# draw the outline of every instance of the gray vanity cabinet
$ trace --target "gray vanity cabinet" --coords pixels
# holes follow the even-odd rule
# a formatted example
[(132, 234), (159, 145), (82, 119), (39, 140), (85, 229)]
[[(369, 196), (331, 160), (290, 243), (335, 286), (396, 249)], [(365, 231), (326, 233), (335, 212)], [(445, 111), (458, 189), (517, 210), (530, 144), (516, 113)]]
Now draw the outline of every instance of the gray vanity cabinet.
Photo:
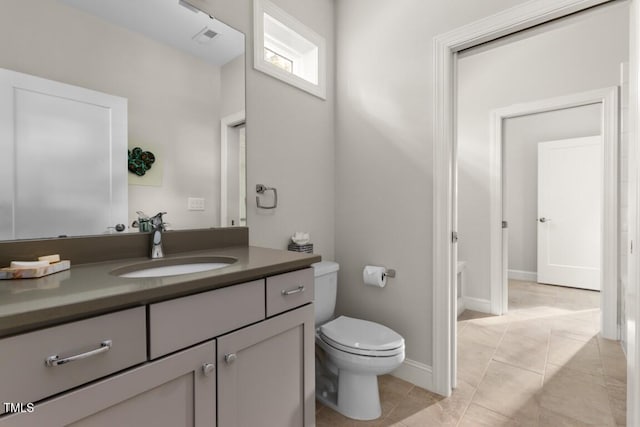
[(299, 427), (315, 425), (314, 368), (314, 314), (313, 305), (307, 305), (218, 338), (217, 364), (218, 368), (218, 427), (247, 427), (262, 426)]
[[(27, 349), (29, 357), (23, 357), (20, 371), (9, 365), (0, 368), (0, 379), (7, 379), (6, 384), (0, 383), (0, 395), (13, 396), (23, 402), (37, 402), (33, 412), (0, 415), (0, 427), (16, 426), (31, 427), (51, 426), (186, 427), (313, 427), (315, 423), (315, 408), (313, 276), (308, 268), (117, 312), (1, 340), (0, 344), (14, 351), (12, 359), (19, 360), (19, 351)], [(53, 367), (44, 367), (47, 356), (58, 352), (68, 360)], [(81, 354), (69, 360), (69, 354)]]
[(142, 426), (167, 427), (185, 426), (202, 427), (214, 427), (216, 418), (215, 340), (194, 347), (97, 382), (36, 405), (33, 413), (16, 414), (0, 418), (0, 427), (84, 426), (99, 427), (138, 427)]

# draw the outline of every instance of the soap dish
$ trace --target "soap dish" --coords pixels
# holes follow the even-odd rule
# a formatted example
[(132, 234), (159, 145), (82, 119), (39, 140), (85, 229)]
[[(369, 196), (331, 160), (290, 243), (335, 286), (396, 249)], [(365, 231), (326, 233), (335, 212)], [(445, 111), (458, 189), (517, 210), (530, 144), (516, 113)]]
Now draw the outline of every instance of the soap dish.
[(24, 279), (31, 278), (38, 278), (70, 269), (70, 260), (63, 260), (46, 266), (30, 268), (4, 268), (0, 269), (0, 280)]

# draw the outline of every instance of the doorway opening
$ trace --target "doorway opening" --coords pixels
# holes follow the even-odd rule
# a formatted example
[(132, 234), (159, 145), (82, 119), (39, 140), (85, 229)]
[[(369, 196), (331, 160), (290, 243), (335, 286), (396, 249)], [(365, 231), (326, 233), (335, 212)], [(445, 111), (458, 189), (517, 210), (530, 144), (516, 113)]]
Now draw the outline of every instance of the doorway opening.
[[(538, 282), (571, 285), (571, 277), (588, 275), (574, 280), (578, 288), (593, 288), (593, 282), (600, 283), (602, 319), (601, 328), (604, 338), (619, 340), (620, 315), (618, 306), (619, 260), (619, 221), (621, 217), (618, 200), (620, 175), (618, 166), (619, 150), (619, 87), (612, 87), (557, 97), (496, 109), (491, 112), (490, 219), (490, 313), (500, 315), (508, 312), (508, 278)], [(537, 158), (540, 142), (589, 135), (600, 135), (600, 148), (590, 152), (600, 156), (590, 170), (582, 171), (584, 179), (578, 179), (574, 172), (567, 175), (569, 162), (560, 158), (564, 162), (555, 173), (559, 175), (549, 179), (550, 170), (540, 174)], [(538, 181), (542, 180), (549, 189), (559, 191), (571, 182), (583, 191), (580, 201), (590, 194), (592, 203), (600, 204), (596, 213), (591, 205), (589, 215), (573, 212), (574, 219), (553, 220), (548, 211), (558, 209), (568, 198), (560, 199), (546, 206), (539, 206)], [(599, 243), (599, 247), (585, 251), (586, 235), (576, 235), (561, 248), (565, 236), (555, 240), (556, 250), (549, 253), (546, 245), (536, 245), (535, 241), (549, 242), (550, 234), (577, 224), (588, 217), (592, 224), (590, 244)], [(540, 264), (548, 269), (550, 265), (565, 266), (559, 274), (566, 274), (562, 279), (538, 278)], [(510, 122), (512, 126), (511, 138), (528, 139), (519, 150), (507, 141), (510, 137), (505, 128)], [(513, 171), (509, 174), (505, 170), (510, 162)], [(571, 151), (563, 150), (561, 156), (570, 156)], [(601, 172), (596, 179), (594, 174), (599, 166)], [(506, 183), (510, 174), (513, 186)], [(571, 203), (565, 208), (577, 207)], [(575, 248), (567, 247), (576, 242)], [(578, 253), (583, 259), (576, 260)]]
[[(455, 124), (456, 62), (459, 53), (463, 50), (561, 18), (607, 3), (620, 6), (620, 2), (578, 0), (554, 2), (538, 1), (528, 3), (438, 36), (434, 39), (435, 61), (434, 84), (435, 91), (434, 108), (434, 197), (435, 201), (433, 229), (434, 297), (433, 310), (434, 314), (433, 389), (444, 395), (449, 395), (455, 383), (456, 349), (455, 279), (457, 272), (457, 261), (455, 228), (457, 209), (454, 190), (456, 186), (456, 148), (455, 144), (456, 132)], [(574, 82), (573, 78), (567, 78), (566, 82)], [(471, 278), (467, 269), (466, 280)], [(529, 89), (528, 85), (523, 85), (524, 90)], [(484, 247), (485, 252), (493, 248)], [(629, 37), (627, 32), (625, 42)]]
[(246, 133), (245, 110), (225, 117), (221, 120), (221, 137), (220, 192), (221, 196), (220, 203), (220, 223), (222, 227), (247, 226), (246, 199)]

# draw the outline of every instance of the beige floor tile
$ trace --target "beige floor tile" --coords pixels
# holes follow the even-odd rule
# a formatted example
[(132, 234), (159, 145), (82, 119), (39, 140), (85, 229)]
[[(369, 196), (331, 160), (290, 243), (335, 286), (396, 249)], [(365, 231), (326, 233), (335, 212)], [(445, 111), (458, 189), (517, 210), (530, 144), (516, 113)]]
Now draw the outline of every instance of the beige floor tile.
[(549, 336), (554, 322), (552, 317), (551, 319), (533, 319), (515, 320), (510, 322), (506, 333), (510, 333), (525, 337), (540, 338), (547, 338)]
[(476, 404), (472, 403), (468, 408), (464, 416), (458, 426), (461, 427), (515, 427), (519, 424), (514, 420)]
[(614, 378), (609, 377), (605, 379), (606, 383), (607, 391), (609, 394), (609, 402), (611, 405), (611, 411), (615, 420), (617, 425), (622, 426), (627, 425), (627, 386), (626, 382), (619, 381)]
[(615, 423), (609, 402), (608, 392), (604, 386), (575, 378), (567, 375), (556, 375), (545, 382), (544, 387), (540, 395), (540, 406), (549, 411), (590, 424), (601, 426), (613, 426)]
[(456, 426), (466, 410), (473, 395), (474, 387), (462, 381), (458, 381), (458, 388), (455, 389), (450, 397), (446, 398), (437, 395), (437, 400), (432, 403), (430, 398), (426, 401), (431, 402), (425, 407), (425, 393), (431, 394), (418, 388), (411, 391), (406, 401), (401, 402), (391, 413), (387, 419), (390, 421), (399, 421), (410, 427), (439, 426)]
[(541, 410), (539, 422), (539, 427), (590, 427), (595, 425), (582, 422), (578, 420), (547, 410), (543, 408)]
[(462, 340), (458, 340), (458, 346), (457, 350), (458, 360), (457, 372), (459, 380), (465, 381), (473, 386), (477, 386), (480, 382), (488, 366), (495, 351), (494, 348), (467, 342)]
[(545, 368), (544, 380), (545, 384), (555, 379), (562, 377), (568, 377), (576, 380), (595, 384), (603, 386), (605, 385), (605, 379), (602, 373), (588, 373), (572, 369), (565, 366), (560, 366), (548, 363)]
[(542, 384), (542, 375), (520, 368), (499, 362), (492, 361), (473, 398), (474, 403), (516, 420), (522, 424), (531, 425), (537, 424), (539, 411), (539, 405), (536, 395)]
[(606, 378), (606, 386), (613, 416), (617, 425), (626, 425), (626, 382), (622, 382), (610, 377)]
[(324, 407), (320, 412), (316, 414), (316, 427), (393, 427), (406, 427), (406, 425), (400, 422), (391, 421), (383, 417), (375, 420), (368, 421), (354, 420), (346, 417), (328, 407)]
[(469, 343), (478, 344), (493, 348), (497, 347), (509, 324), (506, 323), (494, 325), (479, 325), (471, 322), (458, 334), (458, 340)]
[(625, 357), (621, 346), (620, 341), (615, 341), (599, 337), (598, 336), (598, 342), (600, 353), (602, 357)]
[(464, 321), (482, 318), (493, 317), (498, 317), (493, 315), (485, 313), (475, 311), (471, 310), (464, 310), (460, 315), (458, 318), (458, 321)]
[(590, 341), (598, 336), (600, 328), (595, 322), (579, 320), (570, 316), (558, 316), (555, 320), (552, 329), (552, 335), (563, 336), (583, 341)]
[(458, 319), (458, 323), (463, 322), (467, 324), (484, 325), (488, 326), (492, 325), (509, 324), (509, 319), (505, 316), (499, 316), (483, 313), (481, 313), (469, 310), (465, 310)]
[(386, 417), (408, 394), (414, 387), (412, 384), (390, 375), (383, 375), (378, 378), (380, 398), (381, 401), (382, 417)]
[(603, 370), (597, 342), (595, 338), (587, 342), (553, 334), (552, 332), (550, 339), (548, 362), (552, 364), (561, 366), (591, 374), (601, 374)]
[(622, 382), (626, 383), (627, 365), (626, 358), (623, 354), (616, 356), (603, 356), (601, 359), (605, 377), (610, 377)]
[(495, 360), (506, 363), (526, 369), (542, 374), (544, 373), (549, 341), (548, 335), (542, 334), (538, 336), (525, 336), (515, 332), (507, 332), (500, 343), (493, 358)]

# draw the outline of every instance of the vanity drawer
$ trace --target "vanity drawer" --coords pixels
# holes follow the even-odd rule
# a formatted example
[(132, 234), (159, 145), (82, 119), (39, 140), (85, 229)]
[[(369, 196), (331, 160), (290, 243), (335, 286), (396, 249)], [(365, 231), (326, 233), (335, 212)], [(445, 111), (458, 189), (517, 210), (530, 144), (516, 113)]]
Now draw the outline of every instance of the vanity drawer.
[[(0, 366), (0, 399), (4, 402), (34, 402), (49, 396), (146, 361), (146, 328), (145, 307), (131, 309), (53, 327), (0, 340), (0, 352), (2, 359)], [(0, 407), (0, 413), (4, 413), (4, 407)]]
[(150, 305), (149, 309), (150, 357), (153, 359), (223, 334), (261, 320), (265, 319), (265, 302), (264, 279), (244, 283)]
[(307, 268), (305, 269), (279, 275), (268, 277), (266, 287), (267, 309), (267, 317), (298, 307), (312, 301), (314, 297), (314, 279), (313, 268)]

